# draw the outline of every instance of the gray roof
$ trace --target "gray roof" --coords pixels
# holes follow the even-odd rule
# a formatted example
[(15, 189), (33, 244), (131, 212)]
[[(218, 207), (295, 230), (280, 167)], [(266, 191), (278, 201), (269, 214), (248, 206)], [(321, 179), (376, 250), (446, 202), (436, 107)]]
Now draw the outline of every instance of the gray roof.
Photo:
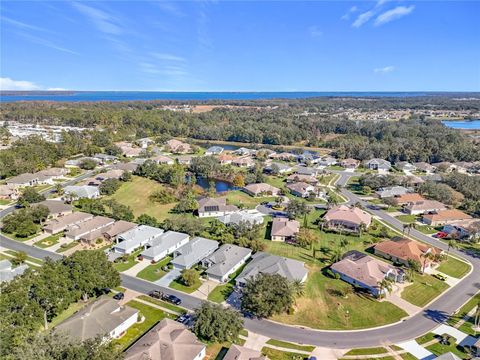
[(234, 344), (232, 344), (229, 349), (223, 360), (265, 360), (269, 359), (266, 356), (262, 355), (260, 351), (248, 348)]
[(308, 272), (303, 262), (270, 254), (263, 252), (258, 252), (253, 256), (253, 260), (247, 264), (245, 268), (240, 275), (236, 278), (237, 283), (243, 283), (259, 274), (278, 274), (286, 278), (290, 281), (303, 280), (306, 276)]
[(437, 357), (436, 360), (461, 360), (458, 356), (450, 352), (443, 354)]
[(38, 175), (30, 173), (25, 173), (16, 176), (6, 180), (7, 184), (21, 184), (28, 183), (34, 180), (38, 180)]
[(177, 255), (172, 261), (173, 264), (175, 264), (189, 268), (193, 265), (199, 263), (203, 259), (215, 251), (218, 247), (218, 242), (213, 240), (200, 237), (196, 237), (175, 251)]
[(226, 198), (203, 198), (198, 201), (199, 206), (198, 211), (199, 213), (220, 212), (226, 212), (228, 211), (233, 212), (239, 209), (234, 205), (226, 205)]
[(100, 335), (107, 335), (132, 316), (138, 313), (138, 310), (127, 306), (120, 306), (117, 301), (107, 296), (101, 296), (99, 299), (89, 304), (57, 326), (55, 331), (68, 333), (71, 337), (82, 341), (93, 338)]
[(154, 257), (167, 251), (177, 244), (189, 239), (189, 235), (188, 234), (172, 231), (168, 231), (150, 241), (149, 242), (150, 247), (140, 254), (144, 256)]
[(382, 198), (391, 197), (402, 195), (408, 193), (408, 189), (402, 186), (393, 186), (389, 187), (381, 188), (375, 192)]
[(223, 152), (224, 149), (222, 147), (218, 146), (213, 146), (209, 148), (205, 151), (211, 153), (218, 153), (216, 154)]
[(12, 280), (17, 276), (22, 274), (28, 269), (28, 265), (26, 264), (20, 265), (14, 268), (12, 268), (12, 263), (8, 260), (1, 260), (0, 263), (0, 282), (7, 282)]
[(34, 205), (41, 205), (46, 206), (49, 210), (50, 214), (57, 214), (65, 212), (72, 211), (72, 206), (63, 202), (59, 200), (45, 200)]
[(311, 167), (297, 166), (296, 168), (295, 166), (295, 171), (297, 174), (308, 175), (315, 175), (318, 173), (318, 169), (313, 168)]
[(266, 169), (271, 170), (273, 165), (277, 166), (278, 170), (281, 171), (287, 171), (291, 170), (291, 166), (281, 163), (276, 162), (272, 162), (271, 164), (266, 167)]
[(218, 220), (226, 225), (238, 225), (243, 222), (252, 226), (256, 224), (262, 224), (264, 220), (260, 214), (253, 214), (246, 211), (239, 211), (219, 217), (218, 216)]
[(379, 158), (374, 158), (367, 161), (366, 160), (366, 165), (369, 166), (375, 165), (380, 169), (389, 169), (391, 168), (391, 164), (389, 161)]
[(108, 226), (113, 224), (115, 220), (107, 217), (100, 216), (96, 216), (93, 218), (85, 221), (75, 225), (71, 225), (67, 230), (66, 236), (70, 237), (74, 237), (83, 236), (87, 234), (98, 230), (103, 229)]
[(217, 250), (211, 255), (204, 259), (205, 262), (212, 264), (206, 271), (207, 274), (222, 277), (227, 274), (246, 257), (250, 255), (252, 251), (249, 249), (230, 244), (224, 244)]
[(115, 245), (115, 248), (121, 249), (125, 250), (131, 248), (136, 248), (148, 241), (150, 241), (164, 233), (164, 230), (155, 227), (144, 225), (139, 226), (118, 235), (118, 238), (121, 242)]
[(85, 185), (81, 186), (66, 186), (63, 191), (67, 194), (74, 194), (80, 198), (87, 198), (92, 197), (99, 193), (99, 191), (98, 187), (92, 186)]

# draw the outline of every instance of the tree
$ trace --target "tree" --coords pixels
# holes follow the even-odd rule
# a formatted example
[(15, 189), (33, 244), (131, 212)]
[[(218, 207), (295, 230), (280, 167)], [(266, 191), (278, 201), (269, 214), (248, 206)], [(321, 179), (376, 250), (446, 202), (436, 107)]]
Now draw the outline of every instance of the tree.
[(236, 340), (243, 327), (243, 320), (239, 312), (229, 308), (225, 308), (221, 305), (215, 304), (208, 302), (202, 302), (199, 308), (196, 309), (194, 315), (195, 321), (193, 331), (201, 340), (212, 342), (231, 342)]
[(236, 174), (233, 180), (233, 185), (240, 188), (245, 186), (245, 180), (243, 175), (239, 174)]
[(379, 282), (377, 284), (379, 288), (379, 295), (384, 297), (385, 293), (389, 293), (392, 291), (393, 287), (393, 280), (387, 277), (385, 278)]
[(311, 248), (316, 238), (315, 239), (315, 234), (310, 229), (306, 228), (301, 228), (298, 233), (296, 237), (296, 240), (299, 245), (305, 248), (307, 248), (307, 247)]
[(173, 211), (177, 213), (183, 213), (192, 212), (198, 209), (198, 203), (192, 191), (189, 190), (185, 192), (180, 200), (175, 206), (172, 210)]
[(138, 224), (151, 226), (153, 227), (157, 227), (158, 225), (158, 221), (154, 217), (147, 214), (142, 214), (138, 216), (136, 221)]
[(69, 275), (73, 282), (73, 288), (86, 300), (91, 296), (97, 293), (104, 288), (113, 288), (120, 285), (120, 277), (118, 272), (108, 260), (104, 252), (100, 250), (83, 250), (76, 252), (72, 255), (64, 260), (65, 265), (69, 271)]
[(451, 249), (458, 249), (459, 247), (457, 241), (454, 239), (450, 239), (448, 242), (447, 252), (446, 257), (448, 258), (450, 250)]
[(18, 237), (25, 238), (35, 234), (38, 230), (38, 226), (30, 219), (28, 219), (18, 224), (16, 228), (16, 236)]
[(49, 208), (44, 205), (36, 205), (30, 207), (29, 212), (33, 222), (39, 224), (43, 223), (48, 217), (50, 213)]
[(167, 218), (162, 222), (161, 227), (166, 230), (176, 231), (180, 232), (184, 232), (192, 236), (198, 236), (204, 231), (205, 225), (204, 223), (200, 218), (182, 215), (174, 218)]
[(279, 314), (288, 311), (291, 307), (293, 303), (294, 297), (292, 292), (292, 288), (286, 278), (277, 274), (259, 274), (253, 278), (248, 279), (243, 290), (241, 302), (241, 308), (243, 312), (250, 313), (258, 317), (269, 317), (275, 314)]
[(412, 259), (409, 259), (408, 262), (408, 268), (410, 268), (412, 269), (416, 272), (420, 272), (421, 270), (421, 266), (420, 262), (417, 261)]
[(199, 274), (196, 270), (192, 269), (183, 269), (181, 272), (181, 280), (184, 285), (189, 287), (193, 287), (194, 285), (198, 284), (199, 280)]
[(303, 201), (298, 199), (291, 199), (286, 208), (286, 211), (290, 219), (294, 219), (309, 213), (310, 209), (307, 204)]
[(427, 252), (420, 255), (423, 259), (422, 270), (422, 274), (423, 272), (424, 274), (427, 263), (429, 260), (433, 260), (434, 256), (431, 252)]
[(28, 257), (27, 253), (23, 251), (18, 251), (15, 255), (12, 261), (14, 265), (19, 265), (25, 263)]
[(132, 179), (132, 173), (129, 171), (123, 171), (125, 172), (121, 175), (120, 180), (123, 182), (130, 182)]
[(18, 203), (24, 206), (27, 204), (37, 203), (45, 200), (46, 199), (44, 195), (40, 194), (37, 190), (32, 187), (27, 187), (19, 198)]
[(105, 180), (99, 187), (100, 193), (103, 195), (113, 195), (121, 186), (121, 181), (117, 179), (112, 178)]
[(97, 166), (97, 162), (95, 160), (86, 158), (88, 159), (86, 159), (82, 160), (79, 165), (80, 168), (86, 170), (92, 170)]
[(295, 280), (290, 284), (292, 293), (295, 300), (296, 302), (296, 299), (305, 295), (305, 287), (304, 283), (297, 279), (298, 280)]
[(116, 145), (114, 145), (112, 144), (105, 147), (105, 153), (112, 156), (120, 156), (122, 155), (122, 151), (121, 148)]
[(64, 194), (64, 190), (62, 185), (60, 183), (56, 183), (55, 186), (55, 192), (56, 192), (58, 196), (60, 196)]
[(333, 251), (331, 256), (330, 259), (330, 263), (335, 263), (341, 260), (343, 256), (343, 253), (341, 249), (338, 248)]

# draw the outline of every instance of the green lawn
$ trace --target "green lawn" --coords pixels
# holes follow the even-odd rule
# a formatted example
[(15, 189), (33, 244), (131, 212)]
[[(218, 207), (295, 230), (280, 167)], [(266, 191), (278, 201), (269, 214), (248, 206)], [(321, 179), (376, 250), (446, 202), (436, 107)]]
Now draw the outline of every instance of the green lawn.
[(137, 323), (130, 327), (126, 333), (119, 339), (114, 340), (113, 343), (115, 346), (123, 350), (132, 344), (146, 332), (162, 319), (166, 317), (175, 318), (175, 315), (170, 315), (158, 309), (136, 301), (132, 300), (125, 305), (135, 308), (139, 310), (140, 314), (144, 316), (145, 320), (141, 323)]
[(372, 355), (383, 354), (388, 352), (387, 349), (386, 349), (382, 347), (376, 347), (374, 348), (365, 348), (353, 349), (347, 352), (345, 355)]
[(306, 359), (309, 357), (305, 355), (292, 352), (285, 352), (274, 349), (269, 348), (267, 347), (263, 347), (261, 351), (261, 352), (271, 360), (293, 360)]
[(13, 234), (1, 232), (0, 233), (3, 235), (9, 238), (17, 241), (24, 242), (32, 239), (39, 235), (40, 233), (38, 232), (30, 236), (26, 237), (21, 237), (17, 236), (14, 232)]
[(61, 245), (59, 249), (55, 252), (59, 253), (62, 253), (78, 245), (78, 243), (77, 241), (73, 241), (70, 243)]
[(138, 298), (160, 306), (180, 314), (185, 313), (184, 309), (180, 307), (164, 301), (157, 299), (151, 297), (146, 295), (140, 295)]
[(337, 330), (366, 328), (384, 325), (398, 321), (407, 316), (404, 311), (388, 301), (380, 302), (365, 294), (349, 292), (347, 296), (343, 295), (353, 288), (343, 281), (331, 278), (323, 274), (319, 267), (312, 267), (305, 285), (305, 296), (296, 300), (296, 310), (293, 315), (283, 314), (273, 316), (272, 320), (294, 325), (301, 325), (314, 328)]
[(138, 263), (137, 258), (137, 257), (143, 250), (143, 248), (140, 248), (128, 256), (128, 257), (127, 261), (123, 262), (114, 262), (113, 266), (117, 271), (121, 272), (125, 271), (129, 269)]
[(462, 359), (471, 359), (463, 350), (461, 346), (457, 346), (454, 342), (456, 340), (452, 339), (450, 340), (451, 344), (449, 345), (443, 345), (438, 342), (434, 344), (427, 346), (426, 349), (430, 351), (434, 354), (438, 356), (444, 354), (448, 352), (452, 352), (453, 353)]
[(356, 176), (351, 176), (353, 177), (350, 177), (347, 183), (347, 188), (355, 194), (362, 196), (364, 196), (372, 194), (372, 191), (365, 191), (363, 187), (363, 186), (360, 185), (359, 181), (360, 177)]
[(434, 234), (438, 232), (438, 230), (431, 226), (427, 225), (419, 225), (415, 224), (415, 229), (427, 235), (429, 235)]
[(52, 246), (58, 243), (60, 238), (63, 236), (63, 233), (57, 233), (59, 234), (55, 234), (48, 237), (33, 244), (36, 246), (42, 248), (47, 248)]
[(315, 346), (304, 345), (300, 345), (292, 343), (274, 339), (270, 339), (265, 343), (267, 344), (279, 347), (291, 349), (304, 351), (311, 352), (315, 349)]
[[(447, 323), (452, 326), (454, 326), (465, 316), (480, 303), (480, 294), (478, 294), (473, 297), (465, 304), (453, 315), (447, 320)], [(459, 330), (470, 335), (476, 335), (479, 333), (473, 330), (474, 322), (474, 317), (469, 317), (465, 323), (460, 326)]]
[(216, 286), (214, 290), (210, 292), (208, 296), (208, 300), (218, 303), (221, 303), (227, 300), (227, 299), (234, 290), (235, 282), (235, 278), (242, 272), (246, 265), (246, 263), (229, 276), (229, 280), (227, 283)]
[(12, 201), (13, 200), (0, 199), (0, 205), (7, 205), (11, 203)]
[(413, 284), (406, 287), (401, 294), (401, 297), (406, 300), (415, 305), (422, 307), (429, 303), (431, 301), (438, 296), (449, 287), (446, 283), (429, 275), (415, 274)]
[(166, 265), (171, 261), (171, 257), (165, 257), (167, 258), (163, 259), (157, 263), (148, 266), (144, 269), (139, 272), (136, 276), (145, 280), (149, 281), (154, 282), (158, 280), (163, 277), (166, 273), (166, 272), (162, 270), (162, 267)]
[(133, 176), (131, 182), (127, 182), (122, 184), (115, 194), (109, 197), (125, 205), (130, 206), (135, 216), (145, 213), (154, 217), (161, 221), (170, 216), (169, 212), (175, 205), (175, 203), (167, 204), (160, 204), (149, 200), (149, 195), (156, 190), (164, 186), (155, 181), (137, 176)]
[(404, 223), (412, 223), (416, 221), (416, 215), (400, 215), (395, 218)]
[(409, 353), (402, 353), (404, 354), (400, 354), (400, 357), (404, 360), (419, 360), (416, 357)]
[[(31, 262), (32, 263), (39, 265), (37, 266), (42, 266), (43, 264), (43, 260), (39, 259), (29, 256), (27, 256), (27, 261)], [(15, 257), (17, 254), (17, 252), (12, 250), (5, 250), (5, 253), (10, 255), (13, 257)]]
[(470, 265), (464, 262), (453, 257), (449, 256), (447, 260), (442, 261), (440, 265), (436, 270), (437, 270), (450, 276), (457, 278), (461, 278), (468, 273), (470, 269)]
[(434, 340), (436, 335), (433, 333), (428, 333), (424, 335), (415, 339), (418, 344), (422, 345), (427, 343), (433, 340)]
[(261, 203), (266, 201), (270, 202), (275, 200), (275, 197), (253, 197), (240, 190), (236, 190), (227, 192), (226, 197), (228, 203), (232, 205), (240, 206), (241, 208), (242, 204), (245, 208), (254, 208)]
[[(187, 286), (182, 283), (181, 282), (180, 277), (172, 281), (169, 285), (169, 287), (173, 289), (187, 293), (191, 293), (197, 290), (201, 285), (201, 281), (199, 281), (191, 286)], [(200, 271), (199, 274), (200, 276)]]

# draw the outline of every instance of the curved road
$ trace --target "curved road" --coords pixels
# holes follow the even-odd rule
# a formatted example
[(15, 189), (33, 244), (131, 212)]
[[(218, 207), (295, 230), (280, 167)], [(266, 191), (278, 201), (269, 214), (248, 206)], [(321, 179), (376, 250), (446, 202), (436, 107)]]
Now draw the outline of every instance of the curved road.
[[(450, 250), (450, 252), (469, 261), (473, 267), (473, 271), (451, 290), (446, 292), (420, 313), (399, 323), (371, 329), (351, 331), (338, 331), (316, 330), (295, 326), (284, 325), (267, 320), (245, 319), (245, 329), (272, 338), (287, 341), (333, 348), (346, 348), (371, 347), (405, 341), (419, 336), (431, 330), (441, 323), (479, 291), (480, 287), (480, 258), (457, 250)], [(127, 288), (144, 293), (154, 290), (158, 290), (175, 295), (182, 299), (182, 305), (186, 308), (193, 310), (200, 304), (201, 300), (184, 293), (161, 287), (149, 282), (133, 277), (121, 274), (122, 285)], [(24, 251), (33, 257), (42, 258), (50, 257), (58, 260), (61, 255), (31, 246), (12, 240), (0, 235), (0, 245), (13, 250)], [(383, 211), (377, 210), (368, 210), (374, 215), (380, 218), (391, 226), (401, 231), (403, 230), (403, 224)], [(432, 245), (445, 249), (447, 246), (442, 242), (412, 229), (410, 235)], [(349, 199), (349, 203), (360, 203), (365, 206), (369, 205), (357, 196), (342, 187), (342, 193)], [(341, 175), (336, 184), (344, 186), (355, 173), (337, 172)], [(6, 215), (0, 212), (0, 217)]]

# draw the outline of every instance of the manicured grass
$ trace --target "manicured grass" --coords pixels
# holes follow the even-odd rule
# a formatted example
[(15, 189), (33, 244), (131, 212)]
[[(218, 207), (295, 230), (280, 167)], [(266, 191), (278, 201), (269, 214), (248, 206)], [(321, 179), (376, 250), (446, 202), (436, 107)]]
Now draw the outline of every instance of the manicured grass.
[(73, 241), (70, 243), (61, 245), (59, 249), (55, 252), (59, 253), (62, 253), (78, 245), (79, 243), (77, 241)]
[(386, 349), (382, 347), (376, 347), (374, 348), (365, 348), (353, 349), (346, 353), (345, 355), (373, 355), (386, 353), (388, 352), (387, 349)]
[(127, 182), (122, 184), (115, 194), (109, 197), (110, 198), (130, 207), (136, 217), (144, 213), (154, 217), (161, 222), (169, 216), (169, 212), (175, 205), (175, 203), (167, 204), (160, 204), (149, 200), (149, 195), (158, 189), (162, 188), (163, 186), (155, 181), (141, 177), (133, 176), (131, 182)]
[(273, 339), (269, 339), (266, 343), (274, 346), (291, 349), (304, 351), (311, 352), (315, 349), (315, 346), (301, 345), (296, 344), (279, 340)]
[(429, 235), (434, 234), (438, 232), (438, 230), (431, 226), (427, 225), (419, 225), (415, 224), (415, 229), (427, 235)]
[(157, 263), (148, 266), (144, 269), (139, 272), (136, 276), (145, 280), (149, 281), (154, 282), (158, 280), (163, 277), (163, 276), (167, 273), (161, 269), (171, 261), (171, 257), (165, 257), (167, 258), (163, 259)]
[(436, 270), (437, 270), (450, 276), (457, 278), (461, 278), (468, 273), (470, 269), (470, 265), (464, 262), (453, 257), (449, 256), (447, 260), (442, 261), (440, 265)]
[(446, 283), (429, 275), (415, 274), (413, 284), (406, 287), (401, 294), (401, 297), (406, 300), (415, 305), (422, 307), (429, 303), (431, 301), (438, 296), (449, 287)]
[(365, 191), (363, 187), (363, 186), (360, 185), (359, 181), (360, 177), (356, 176), (351, 176), (347, 183), (347, 188), (355, 194), (362, 196), (370, 195), (373, 191)]
[(454, 343), (455, 340), (452, 339), (450, 340), (451, 344), (449, 345), (442, 345), (442, 344), (438, 342), (429, 346), (425, 348), (430, 351), (434, 354), (438, 356), (444, 354), (448, 352), (452, 352), (453, 353), (462, 359), (470, 359), (470, 357), (463, 351), (462, 347)]
[[(27, 256), (27, 261), (31, 262), (32, 263), (39, 265), (37, 266), (41, 266), (43, 265), (43, 261), (40, 259), (35, 258), (30, 256)], [(12, 250), (5, 250), (5, 253), (10, 255), (13, 257), (15, 257), (17, 254), (17, 252)]]
[(39, 235), (39, 233), (38, 232), (30, 236), (26, 237), (20, 237), (18, 236), (14, 233), (10, 234), (10, 233), (1, 232), (1, 234), (9, 238), (17, 241), (24, 242), (32, 239)]
[(416, 221), (416, 215), (400, 215), (395, 218), (404, 223), (412, 223)]
[(400, 357), (404, 360), (419, 360), (416, 357), (409, 353), (402, 353), (404, 354), (400, 354)]
[(12, 201), (13, 200), (0, 199), (0, 205), (7, 205), (11, 203)]
[[(462, 251), (472, 254), (472, 256), (480, 257), (480, 242), (476, 243), (474, 243), (463, 241), (457, 241), (457, 245), (459, 250)], [(450, 240), (442, 239), (442, 241), (446, 243), (447, 245)]]
[(183, 308), (158, 299), (156, 299), (146, 295), (142, 295), (138, 297), (138, 298), (152, 303), (178, 313), (180, 314), (186, 312)]
[[(461, 320), (473, 309), (480, 303), (480, 294), (478, 294), (473, 297), (454, 314), (456, 315), (452, 315), (447, 321), (448, 325), (454, 326)], [(468, 317), (467, 321), (460, 326), (459, 330), (470, 335), (477, 335), (479, 331), (475, 332), (473, 329), (474, 323), (474, 317)]]
[(263, 347), (261, 351), (261, 352), (271, 360), (293, 360), (306, 359), (309, 357), (305, 355), (292, 352), (286, 352), (273, 349), (267, 347)]
[(424, 335), (415, 339), (418, 344), (421, 345), (425, 344), (433, 340), (434, 340), (436, 335), (433, 333), (428, 333)]
[(323, 274), (319, 267), (312, 266), (305, 286), (305, 296), (296, 300), (296, 310), (293, 315), (283, 314), (273, 316), (273, 320), (289, 324), (301, 325), (314, 328), (338, 330), (367, 328), (384, 325), (398, 321), (407, 316), (403, 310), (387, 301), (380, 302), (364, 293), (349, 293), (345, 297), (344, 294), (353, 287), (343, 281), (331, 278)]
[(266, 201), (270, 202), (275, 200), (275, 197), (253, 197), (240, 190), (236, 190), (232, 191), (229, 191), (226, 195), (227, 202), (232, 205), (240, 206), (242, 205), (246, 208), (254, 208), (261, 203)]
[(116, 270), (120, 272), (126, 271), (138, 263), (137, 259), (136, 261), (138, 255), (144, 250), (142, 248), (137, 250), (130, 255), (128, 257), (127, 261), (123, 262), (117, 262), (119, 263), (114, 262), (113, 265)]
[(201, 281), (199, 281), (191, 286), (187, 286), (182, 283), (181, 282), (180, 277), (170, 283), (169, 286), (170, 288), (181, 291), (187, 293), (191, 293), (197, 290), (201, 285), (202, 284)]
[(88, 304), (93, 301), (97, 299), (93, 298), (88, 298), (90, 299), (86, 302), (80, 300), (77, 302), (70, 304), (70, 306), (65, 310), (61, 313), (52, 319), (52, 320), (49, 324), (49, 328), (52, 328), (58, 325), (65, 320), (81, 309)]
[(128, 329), (125, 335), (124, 335), (119, 339), (114, 340), (113, 344), (123, 350), (132, 344), (159, 321), (166, 317), (175, 318), (174, 314), (170, 316), (170, 315), (158, 309), (136, 301), (132, 300), (125, 305), (135, 308), (139, 310), (140, 314), (144, 316), (145, 320), (141, 323), (137, 323)]
[(63, 233), (57, 233), (59, 234), (55, 234), (48, 237), (33, 244), (36, 246), (42, 248), (47, 248), (52, 246), (58, 243), (60, 238), (63, 236)]
[(246, 329), (242, 329), (240, 332), (240, 335), (247, 337), (248, 337), (248, 331)]
[(230, 282), (228, 282), (228, 283), (220, 285), (214, 288), (214, 290), (210, 292), (208, 296), (208, 300), (218, 303), (221, 303), (225, 301), (233, 291), (234, 289), (234, 284)]

